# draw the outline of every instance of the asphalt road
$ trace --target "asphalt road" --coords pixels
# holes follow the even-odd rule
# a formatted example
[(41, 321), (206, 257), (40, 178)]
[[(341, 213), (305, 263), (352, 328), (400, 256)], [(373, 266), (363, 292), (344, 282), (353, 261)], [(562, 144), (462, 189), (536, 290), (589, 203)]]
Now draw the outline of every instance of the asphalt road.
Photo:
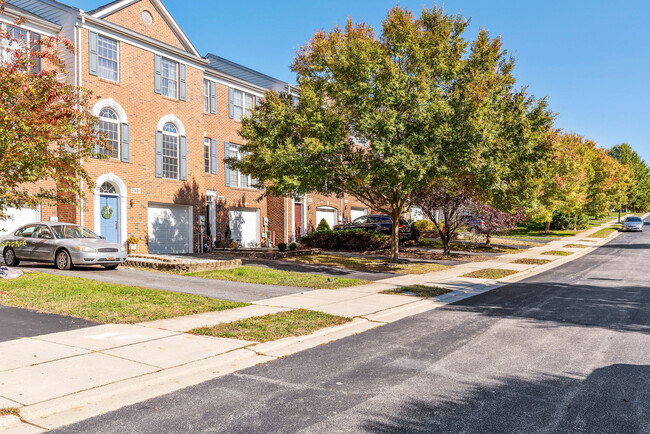
[(385, 433), (422, 432), (516, 432), (649, 433), (650, 429), (650, 271), (647, 265), (650, 246), (650, 225), (643, 234), (623, 234), (595, 252), (546, 273), (458, 303), (173, 393), (64, 428), (59, 432), (89, 433), (282, 432), (362, 432)]
[(16, 339), (72, 330), (97, 325), (97, 323), (77, 318), (52, 314), (42, 313), (32, 310), (16, 308), (12, 307), (0, 306), (0, 342), (8, 341)]

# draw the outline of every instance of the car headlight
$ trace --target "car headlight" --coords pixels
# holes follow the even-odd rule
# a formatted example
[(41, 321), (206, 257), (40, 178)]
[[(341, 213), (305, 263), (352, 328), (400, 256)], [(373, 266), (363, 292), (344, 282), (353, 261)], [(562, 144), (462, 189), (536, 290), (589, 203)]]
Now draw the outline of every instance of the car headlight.
[(120, 252), (125, 252), (127, 251), (126, 247), (122, 245), (120, 248)]
[(85, 246), (77, 246), (76, 249), (82, 252), (91, 253), (97, 253), (97, 249)]

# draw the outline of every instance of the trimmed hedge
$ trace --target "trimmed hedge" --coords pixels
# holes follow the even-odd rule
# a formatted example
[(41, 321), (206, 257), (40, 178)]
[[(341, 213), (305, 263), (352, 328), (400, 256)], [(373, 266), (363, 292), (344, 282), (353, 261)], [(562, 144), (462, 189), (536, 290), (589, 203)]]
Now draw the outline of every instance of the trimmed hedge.
[(370, 251), (390, 248), (390, 236), (372, 231), (366, 231), (359, 229), (351, 229), (353, 230), (317, 231), (300, 238), (299, 242), (306, 247), (328, 249), (354, 251)]
[(550, 229), (555, 230), (563, 230), (586, 229), (588, 221), (588, 217), (584, 215), (580, 214), (570, 213), (554, 212), (552, 218)]

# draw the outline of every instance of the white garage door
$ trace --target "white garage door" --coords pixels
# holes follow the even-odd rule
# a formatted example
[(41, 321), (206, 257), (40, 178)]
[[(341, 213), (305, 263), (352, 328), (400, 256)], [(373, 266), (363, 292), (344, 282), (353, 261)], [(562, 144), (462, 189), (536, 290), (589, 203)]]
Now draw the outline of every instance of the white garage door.
[(255, 209), (231, 209), (229, 213), (231, 235), (232, 239), (238, 241), (243, 247), (259, 247), (260, 243), (259, 242), (260, 227), (259, 218), (259, 210)]
[(192, 253), (192, 246), (191, 221), (192, 215), (190, 206), (164, 205), (149, 205), (148, 212), (149, 253), (156, 254), (169, 254)]
[(367, 214), (367, 210), (364, 208), (356, 208), (352, 207), (351, 210), (351, 221), (353, 221), (357, 218), (363, 216)]
[(30, 223), (39, 222), (41, 218), (39, 209), (24, 208), (18, 209), (14, 208), (10, 208), (5, 212), (9, 217), (5, 220), (0, 220), (0, 236), (3, 235), (14, 232), (17, 228)]
[(322, 219), (326, 219), (325, 220), (332, 229), (338, 223), (337, 214), (337, 210), (332, 208), (317, 208), (316, 213), (316, 227), (320, 223)]

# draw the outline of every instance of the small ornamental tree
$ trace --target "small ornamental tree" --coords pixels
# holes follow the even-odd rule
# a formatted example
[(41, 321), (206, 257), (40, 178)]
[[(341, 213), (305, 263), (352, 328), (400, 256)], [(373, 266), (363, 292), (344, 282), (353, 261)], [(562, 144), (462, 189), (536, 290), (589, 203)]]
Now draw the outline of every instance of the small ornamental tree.
[(331, 229), (329, 225), (325, 219), (323, 217), (319, 223), (316, 230), (318, 231), (316, 232), (328, 231), (332, 230)]
[[(72, 43), (62, 38), (44, 38), (39, 41), (28, 42), (22, 38), (15, 38), (8, 25), (5, 31), (0, 31), (3, 47), (11, 46), (10, 54), (7, 61), (0, 63), (0, 221), (6, 218), (7, 208), (33, 207), (39, 204), (77, 203), (76, 198), (81, 195), (86, 187), (92, 187), (92, 181), (82, 164), (83, 159), (94, 155), (99, 146), (104, 146), (105, 140), (94, 130), (95, 120), (87, 108), (89, 93), (60, 79), (65, 73), (63, 64), (57, 54), (59, 46), (72, 51)], [(0, 13), (5, 2), (0, 0)], [(38, 65), (42, 67), (40, 72), (35, 72)]]
[(516, 213), (509, 213), (498, 210), (484, 203), (477, 202), (473, 204), (472, 209), (474, 215), (482, 220), (484, 225), (479, 227), (475, 227), (476, 232), (486, 236), (486, 246), (491, 246), (491, 237), (496, 234), (505, 233), (515, 228), (517, 224), (525, 219), (523, 209), (519, 209)]

